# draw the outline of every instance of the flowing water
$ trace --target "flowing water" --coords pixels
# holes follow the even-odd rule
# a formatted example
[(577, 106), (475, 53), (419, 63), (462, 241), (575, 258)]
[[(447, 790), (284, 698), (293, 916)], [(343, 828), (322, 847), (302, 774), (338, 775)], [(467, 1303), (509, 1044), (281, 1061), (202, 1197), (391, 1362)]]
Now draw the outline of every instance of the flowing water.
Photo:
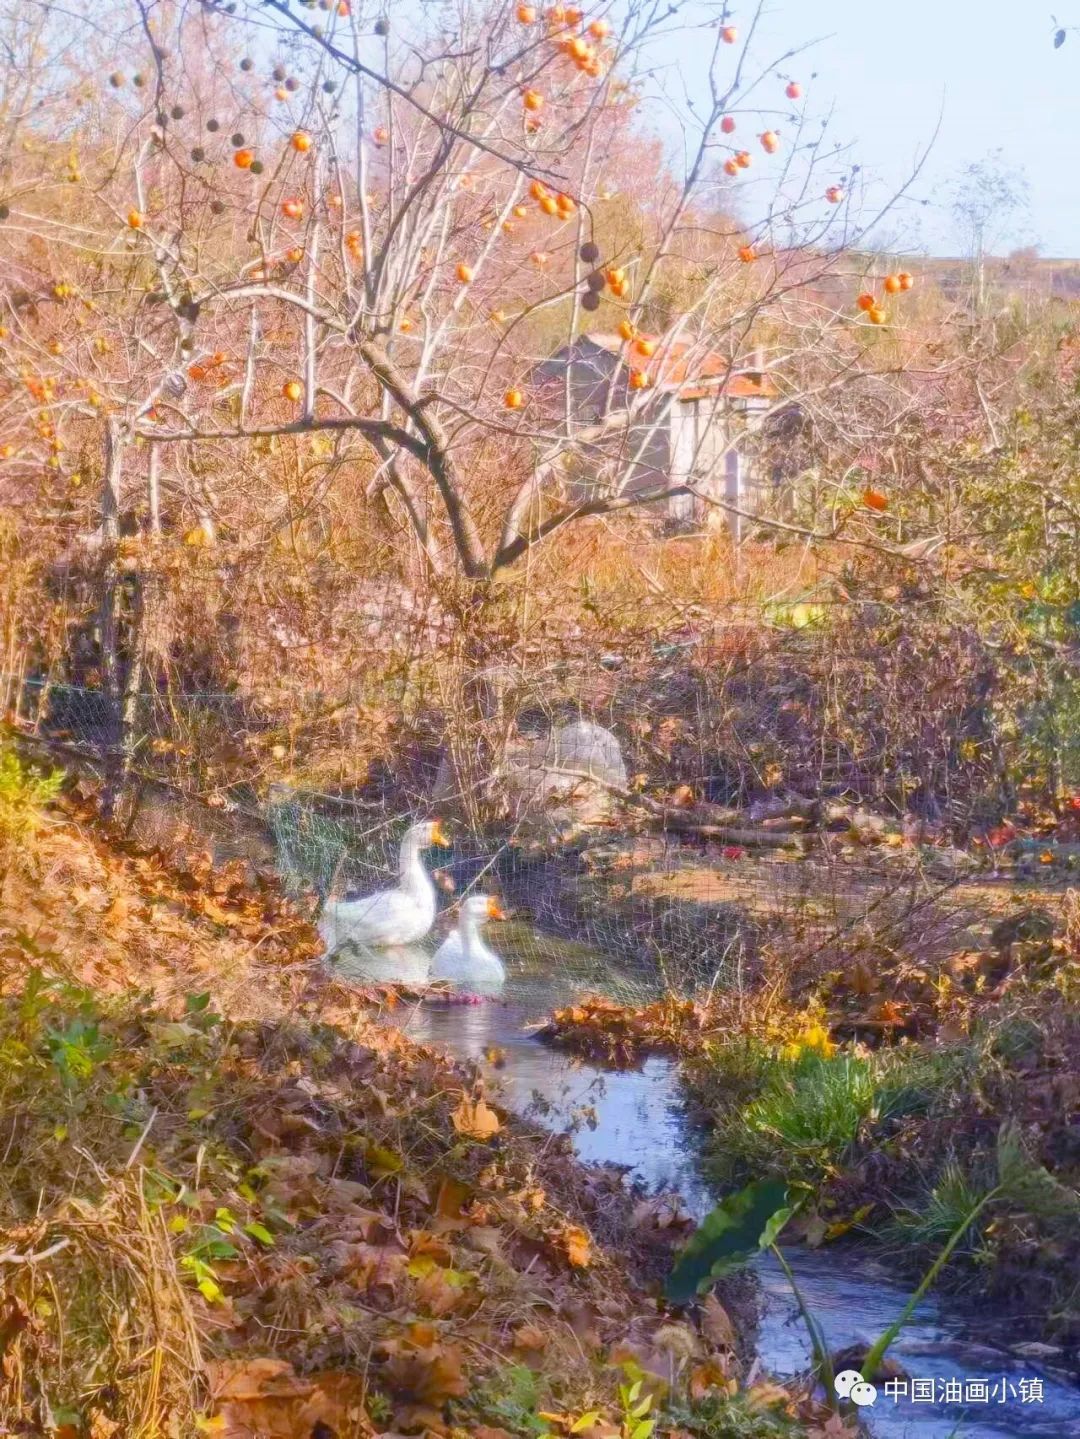
[[(581, 991), (571, 966), (561, 966), (558, 978), (523, 974), (511, 960), (512, 975), (501, 998), (470, 1004), (421, 1003), (396, 1009), (392, 1019), (413, 1038), (484, 1066), (501, 1088), (507, 1106), (571, 1135), (583, 1162), (623, 1164), (649, 1190), (676, 1190), (696, 1219), (711, 1209), (713, 1199), (701, 1168), (699, 1138), (684, 1113), (675, 1066), (667, 1060), (652, 1057), (637, 1071), (606, 1072), (537, 1041), (529, 1027)], [(970, 1322), (949, 1304), (930, 1297), (921, 1304), (891, 1351), (910, 1379), (933, 1381), (934, 1403), (880, 1395), (872, 1408), (862, 1411), (871, 1431), (885, 1439), (960, 1439), (1063, 1439), (1080, 1434), (1080, 1390), (1032, 1362), (972, 1339)], [(849, 1248), (812, 1251), (800, 1245), (785, 1252), (808, 1306), (820, 1322), (834, 1351), (873, 1338), (897, 1316), (909, 1293), (881, 1264)], [(807, 1369), (810, 1350), (785, 1277), (770, 1255), (756, 1266), (763, 1298), (758, 1353), (766, 1371), (783, 1378)], [(978, 1380), (986, 1380), (987, 1402), (948, 1403), (950, 1380), (967, 1396)], [(374, 977), (362, 960), (343, 954), (333, 964), (340, 977)], [(1042, 1380), (1042, 1401), (1021, 1402), (1021, 1381)], [(378, 978), (389, 978), (394, 960), (386, 954)], [(485, 1055), (498, 1049), (500, 1067), (494, 1070)], [(413, 953), (408, 962), (414, 968), (423, 956)]]
[[(519, 925), (503, 925), (494, 943), (507, 960), (511, 975), (500, 998), (473, 1005), (420, 1004), (396, 1009), (392, 1018), (415, 1039), (488, 1067), (508, 1106), (571, 1136), (583, 1162), (624, 1164), (647, 1190), (677, 1190), (690, 1213), (700, 1219), (714, 1202), (700, 1162), (700, 1137), (686, 1118), (676, 1069), (668, 1060), (650, 1058), (639, 1071), (607, 1072), (546, 1046), (534, 1038), (529, 1026), (583, 992), (605, 992), (625, 999), (644, 994), (640, 981), (618, 973), (616, 965), (579, 944)], [(1080, 1439), (1080, 1389), (1037, 1363), (983, 1342), (969, 1315), (932, 1296), (922, 1302), (890, 1352), (911, 1379), (934, 1381), (934, 1404), (884, 1395), (862, 1415), (874, 1434), (891, 1439)], [(812, 1251), (801, 1245), (785, 1252), (799, 1287), (834, 1351), (874, 1338), (897, 1317), (910, 1292), (878, 1261), (850, 1248)], [(180, 819), (219, 861), (241, 855), (255, 864), (273, 862), (276, 853), (261, 825), (250, 836), (201, 807), (186, 804), (161, 792), (139, 811), (146, 843), (160, 843)], [(807, 1369), (810, 1347), (785, 1275), (770, 1255), (756, 1265), (763, 1298), (758, 1351), (765, 1370), (781, 1378)], [(333, 967), (342, 978), (418, 982), (426, 975), (430, 954), (418, 946), (408, 953), (336, 957)], [(959, 1383), (963, 1394), (985, 1379), (987, 1402), (941, 1403), (942, 1385)], [(1042, 1380), (1043, 1402), (1020, 1402), (1020, 1381)], [(484, 1056), (494, 1047), (503, 1053), (500, 1068), (492, 1071)], [(1013, 1343), (1025, 1337), (1022, 1331), (1008, 1336)]]

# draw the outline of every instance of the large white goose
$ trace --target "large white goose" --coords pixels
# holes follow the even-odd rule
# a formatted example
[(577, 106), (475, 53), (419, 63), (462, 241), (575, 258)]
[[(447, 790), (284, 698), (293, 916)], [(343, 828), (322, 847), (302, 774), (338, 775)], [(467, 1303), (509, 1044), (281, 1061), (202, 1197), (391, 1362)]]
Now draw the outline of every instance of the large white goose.
[(412, 825), (403, 838), (399, 860), (400, 883), (397, 888), (354, 898), (327, 901), (318, 927), (328, 953), (348, 944), (371, 948), (414, 944), (426, 935), (434, 922), (436, 907), (436, 889), (421, 861), (421, 851), (433, 845), (445, 846), (448, 842), (436, 820)]
[(503, 983), (506, 977), (505, 967), (499, 956), (484, 943), (480, 933), (480, 926), (489, 920), (507, 918), (495, 898), (474, 894), (461, 904), (458, 926), (436, 951), (431, 968), (431, 978), (450, 980), (457, 983), (496, 985)]

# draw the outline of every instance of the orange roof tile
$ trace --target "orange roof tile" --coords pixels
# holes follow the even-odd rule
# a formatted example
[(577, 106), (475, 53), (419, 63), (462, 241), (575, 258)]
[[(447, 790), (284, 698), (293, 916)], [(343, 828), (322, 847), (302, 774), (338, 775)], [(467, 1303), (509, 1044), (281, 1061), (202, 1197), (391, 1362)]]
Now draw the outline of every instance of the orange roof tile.
[(734, 398), (775, 398), (778, 392), (768, 374), (750, 370), (733, 371), (727, 358), (714, 351), (701, 349), (690, 341), (665, 342), (661, 336), (641, 333), (638, 340), (651, 341), (657, 349), (649, 358), (641, 354), (636, 341), (626, 344), (619, 335), (605, 332), (588, 332), (584, 338), (612, 354), (619, 354), (631, 370), (649, 372), (656, 386), (666, 389), (679, 389), (680, 398), (689, 399), (703, 398), (720, 390)]

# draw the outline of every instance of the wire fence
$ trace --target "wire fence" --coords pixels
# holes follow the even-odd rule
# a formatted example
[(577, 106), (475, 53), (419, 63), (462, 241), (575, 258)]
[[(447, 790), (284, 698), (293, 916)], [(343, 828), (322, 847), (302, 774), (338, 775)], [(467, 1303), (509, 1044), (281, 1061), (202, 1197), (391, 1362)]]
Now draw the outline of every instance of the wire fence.
[[(457, 825), (450, 848), (425, 855), (440, 897), (436, 936), (455, 921), (455, 905), (468, 894), (490, 892), (504, 899), (514, 918), (498, 928), (496, 944), (516, 976), (570, 980), (582, 986), (641, 998), (661, 988), (694, 994), (715, 986), (738, 988), (749, 982), (769, 945), (810, 954), (898, 942), (915, 925), (922, 945), (951, 944), (972, 919), (971, 906), (943, 901), (950, 885), (928, 885), (925, 874), (909, 868), (883, 875), (783, 846), (755, 858), (734, 846), (649, 828), (609, 808), (612, 790), (633, 784), (632, 765), (656, 759), (657, 735), (640, 731), (642, 710), (634, 711), (632, 675), (621, 694), (609, 666), (605, 711), (593, 691), (593, 705), (621, 729), (595, 770), (592, 823), (578, 824), (564, 790), (553, 794), (536, 756), (546, 754), (566, 710), (550, 678), (544, 705), (518, 706), (518, 772), (542, 781), (523, 791), (536, 804), (509, 805), (500, 823), (483, 830)], [(215, 860), (274, 870), (298, 896), (365, 895), (394, 884), (402, 835), (411, 822), (440, 806), (459, 807), (463, 798), (432, 751), (404, 785), (326, 788), (274, 777), (289, 755), (275, 755), (280, 718), (243, 694), (139, 694), (131, 714), (124, 820), (139, 842), (165, 850), (209, 850)], [(39, 677), (21, 681), (8, 711), (16, 733), (101, 774), (115, 739), (111, 705), (102, 690)], [(691, 774), (699, 793), (730, 792), (731, 773), (710, 767), (699, 736), (664, 738), (675, 774)], [(422, 970), (428, 950), (422, 946), (409, 962)], [(325, 696), (314, 696), (311, 709), (325, 708)], [(384, 962), (370, 972), (390, 978)], [(231, 751), (216, 762), (224, 739)], [(572, 762), (593, 766), (589, 753)]]

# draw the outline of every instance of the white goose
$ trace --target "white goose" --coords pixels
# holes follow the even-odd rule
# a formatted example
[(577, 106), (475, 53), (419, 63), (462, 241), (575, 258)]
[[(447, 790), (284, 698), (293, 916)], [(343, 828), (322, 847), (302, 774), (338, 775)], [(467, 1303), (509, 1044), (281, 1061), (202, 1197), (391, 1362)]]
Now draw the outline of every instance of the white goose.
[(431, 978), (471, 984), (498, 985), (503, 983), (506, 977), (505, 967), (498, 955), (485, 944), (480, 934), (480, 926), (487, 921), (507, 917), (494, 898), (475, 894), (461, 904), (458, 926), (436, 951), (431, 968)]
[(412, 825), (403, 838), (399, 860), (400, 883), (397, 888), (354, 898), (327, 901), (318, 925), (328, 954), (346, 944), (372, 948), (414, 944), (428, 933), (434, 921), (436, 910), (436, 889), (421, 861), (421, 851), (433, 845), (445, 846), (448, 842), (436, 820)]

